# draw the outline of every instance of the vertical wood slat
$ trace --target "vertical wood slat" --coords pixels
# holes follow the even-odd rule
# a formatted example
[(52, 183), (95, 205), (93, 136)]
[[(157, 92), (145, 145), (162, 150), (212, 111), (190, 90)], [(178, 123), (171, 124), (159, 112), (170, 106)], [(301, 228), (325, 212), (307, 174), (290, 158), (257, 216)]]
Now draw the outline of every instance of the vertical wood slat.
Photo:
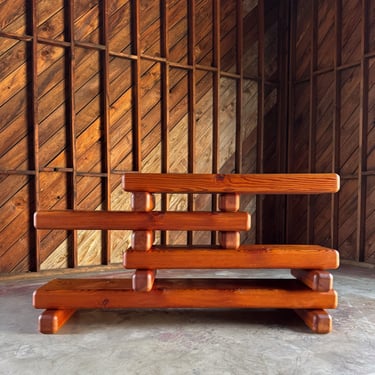
[[(69, 189), (67, 192), (69, 209), (77, 209), (77, 179), (76, 148), (75, 125), (75, 49), (74, 26), (74, 0), (71, 1), (67, 0), (65, 2), (67, 23), (66, 32), (66, 39), (69, 44), (69, 47), (67, 57), (67, 87), (68, 91), (67, 106), (67, 122), (69, 137), (68, 136), (70, 147), (70, 166), (73, 170), (70, 174)], [(73, 268), (78, 267), (78, 241), (77, 230), (69, 231), (71, 237), (70, 246), (71, 252), (68, 257), (68, 267)], [(69, 190), (71, 194), (69, 197)]]
[(243, 90), (243, 23), (243, 4), (242, 0), (237, 0), (236, 15), (237, 46), (236, 47), (236, 70), (239, 77), (236, 81), (236, 138), (235, 145), (236, 143), (235, 152), (235, 173), (242, 173), (242, 139), (241, 135), (242, 123)]
[[(334, 149), (332, 160), (332, 172), (339, 172), (340, 168), (340, 134), (341, 116), (340, 112), (341, 102), (340, 94), (341, 78), (341, 74), (338, 68), (341, 64), (342, 22), (342, 5), (341, 0), (336, 0), (335, 5), (335, 40), (334, 63), (334, 78), (333, 117), (333, 151)], [(334, 194), (331, 201), (331, 239), (332, 237), (331, 246), (333, 248), (338, 248), (339, 205), (339, 194)]]
[[(264, 117), (265, 95), (264, 91), (265, 87), (265, 21), (264, 0), (259, 0), (258, 3), (258, 98), (257, 143), (257, 173), (263, 173), (264, 157)], [(263, 213), (263, 201), (261, 196), (257, 195), (256, 200), (256, 243), (262, 243), (263, 239), (263, 219), (262, 221)]]
[(133, 116), (132, 120), (133, 150), (133, 171), (141, 171), (142, 167), (141, 140), (141, 97), (140, 87), (141, 77), (141, 61), (140, 38), (140, 0), (132, 0), (131, 7), (131, 17), (132, 23), (131, 27), (132, 31), (132, 54), (136, 56), (136, 60), (132, 60), (132, 116)]
[[(277, 121), (278, 125), (277, 138), (277, 150), (278, 160), (277, 171), (284, 174), (286, 171), (286, 158), (287, 136), (287, 128), (288, 120), (287, 116), (288, 94), (288, 82), (289, 78), (288, 63), (288, 42), (289, 34), (286, 32), (289, 28), (290, 19), (289, 18), (289, 0), (280, 1), (278, 19), (278, 65), (279, 69), (278, 76), (280, 85), (277, 91), (278, 115)], [(286, 197), (280, 196), (278, 199), (278, 212), (280, 212), (280, 217), (278, 222), (280, 227), (280, 236), (279, 240), (281, 243), (285, 243), (286, 207)]]
[[(195, 65), (196, 61), (195, 54), (195, 42), (196, 38), (195, 25), (195, 1), (188, 1), (188, 64), (193, 67), (188, 71), (188, 173), (194, 173), (195, 155), (196, 124), (196, 70)], [(193, 194), (188, 194), (188, 211), (194, 211), (194, 198)], [(193, 240), (193, 233), (189, 230), (187, 233), (187, 244), (192, 246)]]
[(358, 159), (359, 163), (358, 168), (358, 205), (357, 228), (357, 245), (357, 261), (365, 261), (365, 237), (366, 233), (365, 229), (366, 211), (366, 182), (367, 178), (364, 173), (367, 169), (367, 148), (366, 150), (367, 138), (368, 108), (368, 93), (369, 89), (368, 84), (369, 79), (368, 72), (368, 60), (365, 56), (367, 52), (368, 38), (368, 30), (367, 26), (368, 22), (368, 13), (367, 15), (368, 4), (367, 0), (362, 0), (361, 3), (362, 8), (361, 37), (361, 63), (360, 67), (361, 71), (360, 92), (360, 102), (359, 137), (359, 155)]
[[(291, 173), (291, 167), (292, 163), (291, 156), (291, 147), (293, 140), (293, 127), (295, 111), (294, 108), (294, 88), (296, 65), (296, 34), (297, 12), (297, 8), (295, 0), (291, 0), (290, 5), (289, 13), (290, 25), (289, 48), (289, 73), (288, 96), (289, 101), (288, 108), (288, 127), (287, 150), (288, 155), (287, 162), (287, 171)], [(293, 228), (290, 228), (289, 222), (290, 204), (291, 206), (290, 198), (286, 196), (286, 220), (285, 227), (286, 237), (286, 241), (289, 241), (289, 237), (290, 233)]]
[[(308, 156), (308, 172), (313, 173), (315, 172), (316, 136), (316, 77), (314, 73), (317, 67), (317, 27), (318, 9), (316, 0), (311, 0), (311, 17), (312, 15), (311, 23), (311, 47), (310, 70), (310, 82), (309, 105), (309, 133), (308, 137), (309, 141)], [(314, 231), (313, 229), (314, 211), (312, 206), (313, 198), (310, 196), (307, 197), (307, 230), (306, 237), (307, 243), (312, 243)]]
[[(34, 183), (34, 209), (38, 210), (40, 206), (40, 177), (39, 168), (40, 170), (39, 161), (39, 139), (38, 106), (38, 79), (37, 58), (38, 54), (37, 33), (37, 0), (32, 0), (31, 5), (31, 32), (32, 34), (30, 72), (31, 70), (31, 88), (32, 94), (30, 106), (31, 113), (30, 118), (32, 122), (33, 136), (33, 149), (34, 153), (33, 164), (33, 169), (35, 170)], [(30, 268), (36, 272), (40, 271), (40, 241), (41, 237), (39, 231), (35, 231), (35, 248), (34, 259), (30, 259)]]
[[(216, 70), (213, 74), (213, 91), (212, 114), (213, 118), (212, 133), (212, 173), (218, 173), (219, 155), (219, 126), (220, 118), (219, 114), (220, 106), (220, 82), (221, 60), (221, 33), (220, 29), (221, 19), (221, 12), (220, 8), (221, 4), (220, 0), (213, 0), (213, 9), (212, 7), (213, 15), (213, 64)], [(212, 211), (216, 211), (218, 203), (218, 198), (216, 194), (212, 194), (212, 205), (211, 207)], [(216, 244), (217, 240), (217, 232), (211, 232), (211, 244)]]
[[(109, 40), (108, 35), (109, 31), (108, 18), (109, 17), (108, 0), (102, 0), (102, 14), (101, 43), (106, 47), (101, 51), (102, 71), (101, 77), (102, 85), (102, 105), (103, 131), (104, 135), (103, 139), (104, 145), (104, 161), (103, 165), (106, 175), (104, 179), (105, 183), (104, 190), (104, 209), (108, 211), (111, 210), (111, 164), (110, 119), (110, 101), (109, 97), (110, 93), (109, 72)], [(108, 230), (102, 232), (103, 247), (102, 245), (102, 264), (107, 265), (110, 263), (111, 255), (111, 232)]]
[[(168, 7), (167, 0), (161, 0), (160, 6), (161, 24), (161, 54), (164, 59), (165, 57), (165, 62), (161, 63), (161, 118), (161, 169), (162, 173), (168, 173), (169, 161), (168, 157), (169, 153), (169, 139), (168, 135), (169, 115), (169, 91), (170, 85), (169, 62), (169, 35), (168, 30), (169, 26), (168, 17)], [(167, 211), (169, 207), (168, 194), (161, 194), (161, 207), (162, 211)], [(168, 231), (161, 231), (160, 236), (161, 245), (166, 245), (168, 242)]]

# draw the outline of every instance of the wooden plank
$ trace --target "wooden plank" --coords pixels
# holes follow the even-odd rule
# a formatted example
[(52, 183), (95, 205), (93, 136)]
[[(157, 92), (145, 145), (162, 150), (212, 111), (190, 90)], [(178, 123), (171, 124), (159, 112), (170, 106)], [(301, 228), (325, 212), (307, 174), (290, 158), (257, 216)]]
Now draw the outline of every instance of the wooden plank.
[(330, 333), (332, 329), (332, 319), (330, 315), (326, 311), (321, 309), (308, 310), (300, 309), (295, 310), (295, 311), (305, 323), (313, 332), (318, 333)]
[(327, 291), (333, 289), (333, 276), (329, 272), (320, 270), (307, 270), (295, 269), (291, 270), (291, 274), (295, 277), (313, 290), (320, 291)]
[(335, 291), (325, 292), (316, 292), (311, 290), (297, 280), (289, 279), (276, 280), (272, 279), (259, 280), (249, 279), (156, 279), (152, 290), (147, 293), (132, 291), (131, 279), (56, 279), (36, 290), (33, 296), (33, 304), (35, 308), (59, 309), (112, 308), (246, 308), (285, 308), (308, 309), (335, 308), (337, 304), (337, 296)]
[(200, 247), (155, 247), (148, 251), (135, 251), (129, 248), (124, 255), (125, 268), (144, 268), (148, 267), (158, 269), (173, 269), (196, 268), (208, 269), (223, 268), (236, 268), (240, 269), (251, 268), (296, 269), (336, 269), (339, 265), (339, 253), (335, 250), (314, 245), (242, 245), (237, 249), (227, 249)]
[(338, 192), (340, 185), (340, 179), (338, 175), (333, 173), (319, 174), (208, 174), (181, 174), (173, 173), (169, 174), (147, 173), (126, 173), (123, 177), (123, 188), (127, 191), (137, 191), (173, 193), (229, 193), (233, 192), (238, 193), (267, 194), (306, 194), (329, 193)]
[(106, 211), (52, 210), (50, 211), (39, 211), (34, 214), (34, 224), (37, 229), (67, 229), (120, 230), (126, 229), (135, 230), (214, 230), (235, 231), (250, 230), (250, 215), (245, 212), (159, 212), (155, 211), (151, 212)]
[(74, 314), (76, 310), (74, 309), (48, 309), (42, 313), (39, 317), (39, 332), (46, 334), (53, 334), (57, 332), (70, 318)]

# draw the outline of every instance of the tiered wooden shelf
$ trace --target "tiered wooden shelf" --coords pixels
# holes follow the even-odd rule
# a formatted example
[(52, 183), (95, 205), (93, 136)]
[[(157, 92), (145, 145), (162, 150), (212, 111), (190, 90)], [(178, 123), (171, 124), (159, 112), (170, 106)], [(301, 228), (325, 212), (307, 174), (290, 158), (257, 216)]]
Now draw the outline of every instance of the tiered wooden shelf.
[[(315, 333), (328, 333), (332, 329), (332, 318), (324, 309), (334, 309), (337, 305), (337, 295), (333, 288), (333, 277), (327, 270), (339, 267), (339, 256), (336, 250), (314, 245), (240, 245), (240, 231), (250, 230), (250, 214), (239, 211), (240, 194), (310, 194), (333, 193), (339, 190), (339, 177), (335, 174), (271, 174), (267, 175), (153, 174), (129, 173), (124, 176), (123, 183), (124, 189), (133, 193), (132, 212), (42, 211), (35, 213), (35, 226), (39, 229), (133, 229), (132, 246), (124, 255), (124, 268), (135, 269), (132, 279), (55, 279), (34, 292), (34, 308), (47, 309), (40, 317), (40, 331), (44, 333), (56, 333), (77, 309), (110, 308), (276, 308), (293, 309)], [(159, 279), (156, 274), (158, 269), (291, 269), (291, 279)], [(218, 212), (155, 212), (153, 193), (220, 193)], [(198, 230), (219, 231), (219, 245), (180, 247), (154, 245), (154, 230)]]

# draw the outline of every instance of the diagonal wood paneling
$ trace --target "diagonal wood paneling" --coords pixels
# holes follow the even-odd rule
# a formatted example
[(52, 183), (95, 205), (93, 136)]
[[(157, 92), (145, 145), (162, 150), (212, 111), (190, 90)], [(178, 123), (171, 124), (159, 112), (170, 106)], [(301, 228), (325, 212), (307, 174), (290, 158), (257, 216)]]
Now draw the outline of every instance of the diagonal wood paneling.
[[(0, 260), (1, 272), (21, 272), (35, 268), (34, 253), (29, 251), (36, 240), (31, 224), (35, 193), (31, 186), (36, 180), (40, 187), (38, 206), (48, 209), (74, 207), (85, 209), (103, 209), (103, 200), (110, 196), (112, 209), (129, 209), (129, 196), (120, 190), (119, 179), (121, 171), (132, 169), (134, 160), (134, 125), (141, 130), (141, 154), (144, 170), (159, 171), (163, 151), (161, 147), (162, 69), (165, 63), (161, 59), (161, 8), (159, 2), (142, 0), (139, 4), (140, 16), (139, 62), (141, 103), (134, 102), (134, 88), (132, 78), (135, 40), (132, 27), (136, 1), (120, 0), (107, 2), (108, 20), (107, 46), (102, 46), (105, 2), (74, 2), (72, 20), (64, 1), (50, 2), (42, 0), (33, 0), (26, 8), (24, 2), (15, 7), (8, 1), (1, 2), (0, 31), (1, 43), (0, 56), (2, 89), (0, 95), (1, 136), (4, 142), (0, 149), (2, 234), (13, 231), (1, 245)], [(196, 0), (195, 4), (196, 18), (194, 27), (195, 41), (195, 61), (203, 67), (195, 70), (195, 87), (196, 124), (208, 137), (195, 139), (206, 150), (212, 150), (207, 158), (195, 158), (196, 168), (212, 170), (214, 143), (212, 136), (213, 109), (213, 64), (214, 3), (220, 4), (219, 35), (220, 39), (219, 104), (221, 126), (219, 138), (220, 152), (220, 168), (227, 170), (233, 169), (234, 129), (236, 114), (236, 81), (241, 76), (236, 72), (237, 2), (209, 0)], [(169, 168), (178, 171), (186, 171), (187, 165), (189, 72), (191, 68), (187, 66), (189, 50), (187, 1), (167, 1), (169, 65), (169, 120), (168, 124)], [(78, 259), (77, 265), (102, 264), (101, 250), (104, 234), (93, 231), (66, 232), (62, 231), (40, 231), (40, 252), (38, 256), (41, 268), (71, 267), (74, 256)], [(32, 30), (28, 13), (34, 3), (36, 7), (37, 52), (37, 75), (34, 80), (37, 86), (38, 112), (38, 145), (40, 170), (37, 175), (30, 160), (33, 153), (33, 137), (30, 131), (31, 118), (27, 116), (29, 105), (30, 43)], [(250, 144), (254, 133), (256, 99), (250, 80), (244, 80), (242, 107), (243, 127), (241, 131), (243, 144)], [(111, 233), (110, 262), (120, 262), (122, 253), (128, 245), (130, 233), (115, 231)], [(248, 157), (255, 157), (255, 143), (241, 154), (244, 171), (253, 171), (254, 164)], [(106, 115), (110, 122), (106, 139), (103, 106), (103, 79), (107, 79), (109, 111)], [(244, 4), (243, 23), (256, 14), (256, 2), (246, 0)], [(181, 200), (171, 200), (171, 207), (186, 208)], [(103, 53), (109, 53), (107, 74), (104, 70)], [(133, 106), (139, 106), (140, 124), (134, 116)], [(68, 82), (68, 69), (73, 69), (72, 82)], [(21, 40), (15, 39), (4, 33), (18, 34)], [(230, 72), (234, 76), (220, 77), (221, 72)], [(109, 162), (113, 173), (109, 176), (106, 169)], [(110, 192), (105, 189), (108, 178)], [(250, 44), (257, 39), (250, 35)], [(108, 161), (106, 154), (108, 147), (110, 152)], [(75, 60), (70, 60), (70, 51)]]

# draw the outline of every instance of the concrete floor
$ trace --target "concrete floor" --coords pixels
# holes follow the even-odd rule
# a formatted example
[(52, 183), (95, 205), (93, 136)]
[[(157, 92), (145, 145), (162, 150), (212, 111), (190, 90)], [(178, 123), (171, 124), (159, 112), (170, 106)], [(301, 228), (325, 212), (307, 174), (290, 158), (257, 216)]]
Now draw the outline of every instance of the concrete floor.
[[(331, 311), (333, 318), (333, 332), (326, 335), (312, 334), (292, 311), (231, 310), (99, 311), (80, 311), (55, 335), (42, 335), (37, 330), (37, 319), (40, 312), (32, 307), (31, 300), (33, 290), (47, 280), (17, 281), (0, 281), (0, 374), (146, 374), (289, 374), (341, 374), (375, 374), (375, 270), (343, 266), (334, 275), (335, 287), (339, 295), (339, 309)], [(289, 277), (288, 271), (243, 271), (239, 272), (217, 271), (214, 276), (277, 277)], [(160, 276), (179, 275), (177, 271), (166, 271)], [(194, 277), (212, 275), (208, 272), (195, 273)], [(109, 276), (116, 276), (116, 272), (111, 272)]]

